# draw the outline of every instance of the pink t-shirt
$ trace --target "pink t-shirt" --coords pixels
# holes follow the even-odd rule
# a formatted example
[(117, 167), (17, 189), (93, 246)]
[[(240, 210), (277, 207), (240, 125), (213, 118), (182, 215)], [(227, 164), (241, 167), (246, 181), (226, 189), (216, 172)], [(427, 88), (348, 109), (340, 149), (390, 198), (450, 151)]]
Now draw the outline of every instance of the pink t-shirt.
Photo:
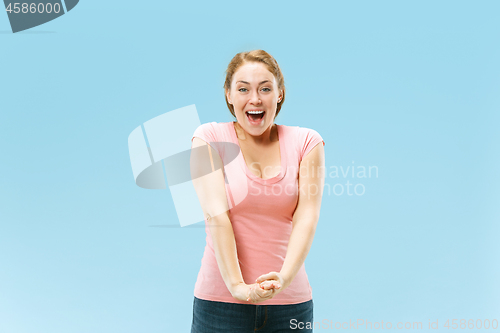
[[(281, 171), (279, 175), (265, 180), (253, 174), (248, 167), (241, 152), (228, 165), (227, 155), (223, 145), (211, 144), (223, 161), (226, 178), (226, 191), (229, 208), (229, 216), (234, 232), (239, 263), (245, 284), (253, 284), (260, 275), (274, 271), (279, 272), (283, 265), (292, 229), (292, 219), (298, 200), (299, 162), (320, 142), (324, 142), (319, 133), (314, 130), (295, 126), (277, 125), (281, 158)], [(194, 291), (194, 296), (201, 299), (224, 302), (246, 304), (250, 302), (236, 300), (226, 287), (217, 264), (208, 222), (205, 219), (206, 245)], [(301, 303), (312, 299), (312, 290), (303, 264), (290, 285), (272, 299), (257, 303), (263, 305)], [(233, 122), (220, 123), (210, 122), (199, 126), (193, 135), (207, 142), (230, 142), (239, 146)]]

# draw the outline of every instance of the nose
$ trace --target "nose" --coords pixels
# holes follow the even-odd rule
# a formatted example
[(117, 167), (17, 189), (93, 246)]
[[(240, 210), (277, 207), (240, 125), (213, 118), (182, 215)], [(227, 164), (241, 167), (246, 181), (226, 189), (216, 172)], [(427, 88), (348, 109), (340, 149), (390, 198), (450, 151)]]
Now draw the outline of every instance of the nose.
[(251, 95), (251, 97), (250, 102), (255, 105), (257, 105), (261, 103), (260, 97), (258, 93), (258, 91), (253, 91)]

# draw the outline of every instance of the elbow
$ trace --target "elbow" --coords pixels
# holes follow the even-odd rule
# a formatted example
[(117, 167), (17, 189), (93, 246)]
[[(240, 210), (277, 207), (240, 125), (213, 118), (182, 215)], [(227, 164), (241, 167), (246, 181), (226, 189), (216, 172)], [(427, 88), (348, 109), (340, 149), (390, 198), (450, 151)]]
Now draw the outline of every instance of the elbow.
[(232, 225), (231, 224), (227, 210), (226, 212), (219, 214), (215, 215), (216, 213), (213, 215), (209, 213), (205, 213), (205, 218), (207, 221), (209, 225), (226, 226)]
[(310, 215), (306, 215), (300, 218), (301, 217), (294, 217), (292, 224), (293, 228), (297, 227), (298, 226), (305, 229), (305, 230), (309, 230), (314, 233), (316, 229), (318, 221), (319, 221), (319, 214), (312, 214)]

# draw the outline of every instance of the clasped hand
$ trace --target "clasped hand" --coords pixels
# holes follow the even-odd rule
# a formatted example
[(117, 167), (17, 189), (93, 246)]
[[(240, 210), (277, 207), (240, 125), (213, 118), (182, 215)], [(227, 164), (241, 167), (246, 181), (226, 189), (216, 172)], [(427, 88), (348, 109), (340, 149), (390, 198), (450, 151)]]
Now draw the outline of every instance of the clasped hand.
[(262, 275), (256, 279), (256, 283), (247, 285), (248, 284), (243, 283), (237, 286), (236, 290), (232, 295), (237, 299), (247, 301), (253, 303), (258, 303), (272, 298), (282, 291), (284, 283), (284, 279), (281, 273), (275, 272), (270, 272), (270, 273)]

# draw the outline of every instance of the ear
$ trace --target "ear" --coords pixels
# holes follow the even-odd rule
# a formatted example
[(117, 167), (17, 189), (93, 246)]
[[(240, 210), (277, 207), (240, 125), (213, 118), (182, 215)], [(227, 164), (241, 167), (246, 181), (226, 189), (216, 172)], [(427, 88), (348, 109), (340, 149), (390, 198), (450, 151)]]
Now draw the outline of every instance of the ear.
[(230, 95), (230, 91), (226, 89), (225, 93), (226, 95), (227, 101), (228, 99), (229, 104), (233, 104), (232, 103)]

